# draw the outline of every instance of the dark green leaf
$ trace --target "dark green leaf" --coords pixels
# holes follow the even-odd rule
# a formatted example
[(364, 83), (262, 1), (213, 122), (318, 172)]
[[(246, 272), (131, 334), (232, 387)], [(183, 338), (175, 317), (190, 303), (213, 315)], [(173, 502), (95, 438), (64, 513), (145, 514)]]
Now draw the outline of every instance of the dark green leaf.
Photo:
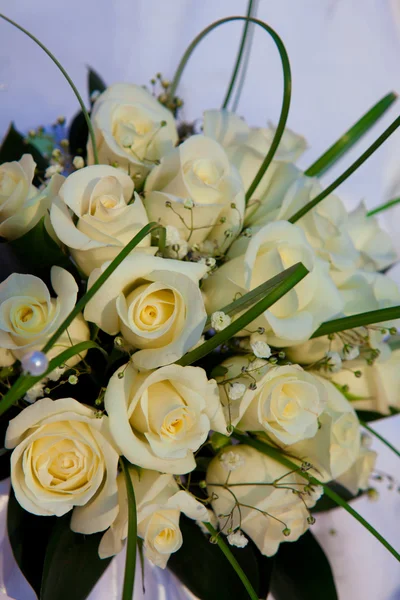
[(94, 92), (103, 92), (107, 86), (103, 80), (96, 71), (89, 67), (88, 74), (88, 83), (89, 99)]
[(211, 378), (222, 377), (228, 373), (228, 369), (222, 365), (216, 365), (212, 370), (210, 374)]
[(11, 489), (8, 504), (7, 520), (8, 534), (14, 557), (23, 574), (39, 597), (44, 562), (47, 544), (53, 527), (56, 521), (56, 517), (42, 517), (29, 513), (22, 508), (16, 499)]
[(40, 600), (85, 600), (94, 586), (110, 563), (112, 559), (100, 559), (98, 555), (98, 548), (103, 532), (90, 535), (75, 534), (70, 528), (70, 514), (58, 518), (50, 537), (44, 563)]
[(48, 233), (45, 226), (45, 218), (43, 217), (33, 228), (21, 237), (8, 243), (12, 251), (16, 257), (29, 272), (45, 279), (48, 279), (51, 267), (56, 265), (68, 270), (77, 276), (77, 271), (73, 264), (66, 255)]
[(356, 410), (357, 415), (359, 419), (365, 422), (371, 422), (376, 420), (383, 419), (383, 418), (388, 415), (385, 415), (376, 411), (362, 410)]
[(75, 116), (70, 126), (68, 138), (69, 140), (69, 147), (71, 156), (81, 156), (86, 159), (87, 153), (87, 145), (89, 134), (87, 123), (84, 115), (82, 111), (79, 111)]
[[(312, 513), (324, 512), (338, 507), (337, 503), (331, 498), (326, 494), (324, 493), (312, 509)], [(326, 486), (328, 487), (339, 495), (344, 501), (348, 502), (357, 498), (360, 494), (354, 496), (345, 488), (336, 482), (331, 482)]]
[[(201, 600), (248, 600), (248, 595), (241, 582), (224, 555), (218, 546), (209, 542), (209, 536), (205, 536), (195, 522), (181, 515), (180, 526), (183, 536), (183, 544), (179, 551), (171, 555), (168, 566), (188, 589)], [(264, 590), (268, 590), (270, 572), (267, 567), (273, 561), (267, 561), (264, 565), (263, 572), (260, 571), (257, 555), (258, 551), (250, 541), (247, 546), (241, 549), (229, 546), (232, 552), (249, 579), (254, 589), (259, 591), (262, 584)]]
[(305, 171), (305, 174), (311, 177), (320, 176), (336, 163), (339, 159), (355, 145), (360, 138), (364, 136), (371, 128), (387, 111), (397, 99), (397, 94), (392, 92), (384, 97), (377, 103), (366, 113), (337, 141), (317, 160)]
[(0, 148), (0, 165), (6, 162), (17, 161), (21, 158), (23, 154), (31, 154), (37, 166), (37, 173), (42, 176), (50, 163), (39, 151), (36, 147), (28, 142), (15, 128), (13, 123), (11, 123)]
[(309, 530), (295, 543), (282, 543), (275, 558), (271, 582), (271, 590), (276, 600), (337, 600), (338, 598), (330, 565), (322, 549)]

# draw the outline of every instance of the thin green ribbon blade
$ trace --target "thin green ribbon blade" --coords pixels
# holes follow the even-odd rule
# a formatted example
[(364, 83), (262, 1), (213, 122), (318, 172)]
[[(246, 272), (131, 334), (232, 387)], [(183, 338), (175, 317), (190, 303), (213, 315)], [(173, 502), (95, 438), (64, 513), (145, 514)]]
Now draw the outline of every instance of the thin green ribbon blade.
[(367, 217), (369, 217), (381, 212), (382, 212), (396, 205), (400, 202), (400, 198), (395, 198), (371, 210), (367, 212)]
[(127, 546), (125, 564), (125, 568), (123, 585), (122, 600), (132, 600), (133, 598), (136, 564), (137, 530), (137, 514), (135, 494), (129, 471), (129, 462), (123, 456), (120, 460), (122, 471), (124, 475), (128, 501), (128, 525)]
[(385, 96), (379, 101), (366, 113), (347, 131), (318, 159), (305, 171), (305, 175), (312, 177), (321, 176), (330, 168), (347, 152), (367, 133), (392, 105), (397, 99), (397, 93), (391, 92)]
[(182, 366), (187, 366), (199, 360), (211, 352), (243, 329), (269, 308), (303, 279), (309, 273), (302, 263), (298, 263), (286, 270), (286, 278), (278, 285), (266, 296), (223, 330), (215, 335), (198, 347), (183, 356), (183, 357), (175, 363)]
[(339, 332), (378, 323), (382, 323), (400, 318), (400, 305), (374, 311), (369, 311), (325, 322), (312, 334), (311, 338), (315, 338)]

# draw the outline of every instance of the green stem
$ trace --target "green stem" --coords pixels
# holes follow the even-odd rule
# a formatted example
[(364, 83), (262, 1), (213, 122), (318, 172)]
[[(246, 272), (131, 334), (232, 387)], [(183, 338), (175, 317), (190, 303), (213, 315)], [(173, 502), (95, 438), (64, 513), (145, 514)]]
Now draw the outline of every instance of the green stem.
[(335, 333), (369, 325), (394, 320), (400, 318), (400, 305), (388, 308), (365, 312), (325, 322), (312, 334), (311, 338), (319, 337)]
[(359, 420), (360, 424), (366, 429), (374, 436), (378, 439), (391, 450), (400, 458), (400, 451), (396, 449), (393, 445), (365, 422), (360, 419)]
[(396, 205), (400, 202), (400, 198), (396, 198), (391, 200), (386, 203), (379, 206), (367, 212), (367, 216), (369, 217), (388, 209)]
[(122, 600), (132, 600), (134, 591), (134, 585), (136, 566), (137, 529), (137, 518), (135, 494), (129, 471), (129, 462), (123, 457), (121, 457), (120, 462), (125, 481), (128, 500), (128, 525), (127, 546), (125, 564), (125, 569), (123, 585)]
[(122, 250), (76, 304), (74, 308), (44, 346), (42, 352), (46, 353), (52, 348), (62, 333), (65, 331), (75, 318), (83, 309), (89, 301), (97, 292), (113, 272), (139, 243), (150, 233), (160, 226), (155, 223), (150, 223), (142, 228)]
[(347, 152), (351, 149), (362, 136), (369, 131), (372, 126), (381, 118), (388, 109), (397, 99), (397, 93), (391, 92), (384, 97), (377, 103), (365, 114), (345, 133), (318, 159), (305, 171), (305, 175), (312, 177), (321, 176)]
[(235, 335), (258, 317), (302, 280), (308, 273), (308, 271), (301, 262), (287, 269), (287, 277), (268, 294), (224, 329), (196, 348), (186, 354), (175, 363), (182, 366), (189, 365), (199, 360), (211, 352), (216, 348)]
[(64, 68), (52, 53), (32, 34), (14, 21), (0, 13), (0, 17), (18, 29), (25, 34), (37, 44), (50, 58), (54, 62), (66, 79), (73, 91), (79, 103), (87, 124), (93, 150), (93, 156), (95, 164), (99, 164), (99, 162), (96, 144), (95, 136), (91, 121), (81, 96), (80, 95), (78, 90), (70, 77)]
[(395, 120), (361, 156), (340, 176), (322, 192), (293, 215), (288, 221), (292, 223), (295, 223), (330, 194), (362, 165), (394, 132), (400, 125), (400, 117), (397, 117)]
[(280, 463), (290, 469), (297, 470), (298, 474), (308, 481), (313, 485), (318, 485), (323, 487), (325, 494), (329, 497), (337, 504), (343, 508), (365, 527), (399, 562), (400, 560), (400, 555), (378, 531), (345, 501), (336, 493), (323, 483), (313, 476), (306, 472), (298, 472), (299, 465), (297, 465), (289, 459), (278, 450), (262, 442), (249, 437), (239, 432), (235, 431), (232, 436), (242, 443), (252, 447)]
[(258, 600), (258, 596), (252, 586), (249, 580), (243, 570), (234, 556), (222, 538), (210, 523), (203, 522), (203, 524), (216, 541), (219, 547), (222, 551), (230, 563), (236, 573), (242, 582), (251, 599), (254, 600)]
[[(243, 30), (241, 41), (236, 59), (229, 86), (221, 109), (226, 109), (229, 103), (240, 67), (242, 61), (243, 53), (245, 48), (248, 31), (250, 23), (248, 19), (247, 19), (244, 25)], [(249, 0), (248, 5), (246, 16), (251, 17), (252, 12), (253, 0)]]
[(268, 167), (272, 161), (280, 142), (284, 132), (289, 111), (291, 96), (291, 73), (289, 59), (284, 45), (281, 39), (275, 31), (265, 23), (260, 20), (250, 17), (235, 16), (222, 19), (215, 22), (203, 30), (193, 41), (189, 46), (183, 56), (178, 66), (171, 85), (168, 97), (173, 98), (185, 67), (192, 53), (205, 36), (217, 27), (223, 24), (239, 20), (250, 22), (262, 27), (272, 38), (279, 52), (283, 70), (283, 81), (284, 85), (283, 96), (281, 111), (276, 131), (269, 150), (246, 194), (246, 202), (250, 199), (258, 186)]

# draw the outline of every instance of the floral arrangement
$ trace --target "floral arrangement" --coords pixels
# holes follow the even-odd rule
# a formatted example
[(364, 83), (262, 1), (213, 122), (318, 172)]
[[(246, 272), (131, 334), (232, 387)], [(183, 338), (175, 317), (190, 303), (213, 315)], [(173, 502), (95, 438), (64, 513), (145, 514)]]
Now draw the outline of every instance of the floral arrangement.
[[(350, 512), (398, 559), (400, 555), (348, 503), (358, 494), (377, 494), (372, 485), (376, 455), (369, 445), (375, 429), (367, 422), (400, 411), (396, 318), (400, 317), (400, 292), (385, 271), (397, 260), (392, 244), (373, 214), (362, 204), (349, 214), (334, 190), (372, 154), (399, 125), (399, 118), (346, 171), (324, 190), (318, 180), (393, 104), (396, 94), (385, 96), (304, 173), (295, 164), (307, 146), (304, 138), (285, 127), (290, 103), (290, 65), (282, 41), (268, 25), (249, 16), (226, 18), (210, 26), (190, 45), (171, 83), (158, 74), (148, 88), (126, 82), (107, 87), (96, 73), (89, 71), (90, 113), (68, 75), (47, 48), (43, 48), (65, 74), (82, 108), (68, 129), (62, 117), (51, 129), (40, 128), (24, 137), (11, 125), (0, 149), (0, 226), (3, 278), (0, 288), (0, 412), (4, 443), (1, 458), (2, 477), (11, 476), (8, 524), (10, 541), (19, 566), (41, 599), (86, 598), (114, 555), (127, 546), (123, 599), (132, 599), (136, 551), (162, 569), (168, 566), (199, 599), (265, 598), (271, 589), (277, 599), (318, 598), (322, 586), (328, 598), (338, 597), (327, 558), (310, 531), (319, 511), (340, 505)], [(205, 111), (201, 127), (184, 121), (177, 87), (184, 67), (197, 44), (215, 27), (235, 19), (245, 21), (243, 40), (250, 20), (274, 38), (285, 74), (282, 110), (277, 126), (253, 128), (227, 108)], [(313, 578), (304, 578), (311, 555)], [(239, 54), (229, 91), (238, 72)], [(30, 33), (3, 17), (39, 43)]]

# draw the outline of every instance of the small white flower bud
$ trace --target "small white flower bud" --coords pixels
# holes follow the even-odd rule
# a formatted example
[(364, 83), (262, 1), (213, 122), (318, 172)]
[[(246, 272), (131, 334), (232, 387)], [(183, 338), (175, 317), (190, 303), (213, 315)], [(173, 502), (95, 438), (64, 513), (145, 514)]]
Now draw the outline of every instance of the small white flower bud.
[(226, 537), (228, 541), (231, 546), (235, 546), (240, 548), (244, 548), (248, 543), (248, 540), (243, 534), (240, 530), (238, 530), (230, 534)]
[(211, 326), (218, 332), (223, 330), (231, 324), (231, 318), (226, 314), (222, 311), (215, 311), (211, 316)]
[(224, 453), (220, 456), (220, 460), (224, 467), (228, 471), (233, 471), (243, 466), (245, 462), (242, 456), (232, 451), (229, 451)]
[(234, 401), (239, 399), (242, 398), (246, 391), (246, 387), (244, 384), (238, 383), (231, 383), (228, 388), (228, 392), (227, 392), (229, 399)]
[(73, 166), (78, 170), (84, 167), (85, 165), (84, 159), (80, 156), (75, 156), (73, 160)]

